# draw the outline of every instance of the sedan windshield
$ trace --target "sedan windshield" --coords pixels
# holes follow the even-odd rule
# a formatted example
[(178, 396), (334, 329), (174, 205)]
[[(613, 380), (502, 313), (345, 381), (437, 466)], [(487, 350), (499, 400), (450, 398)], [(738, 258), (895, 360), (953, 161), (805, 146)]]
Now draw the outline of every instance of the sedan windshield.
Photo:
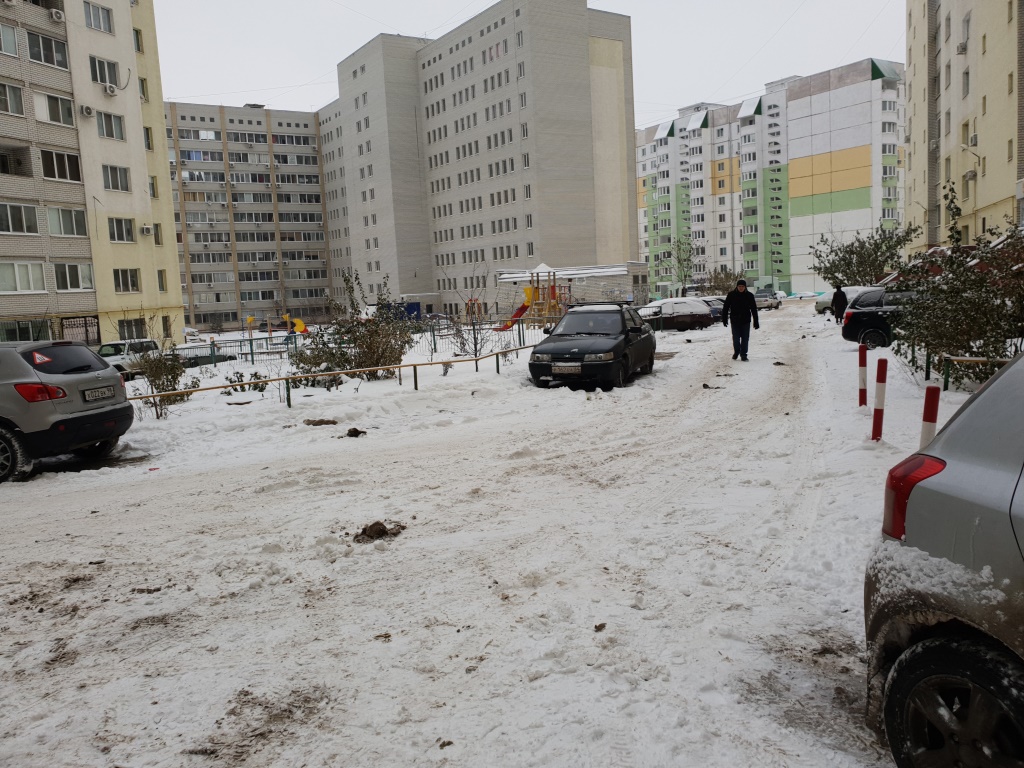
[(565, 315), (552, 332), (552, 335), (615, 335), (624, 333), (624, 325), (620, 314), (608, 312), (594, 313), (572, 313)]

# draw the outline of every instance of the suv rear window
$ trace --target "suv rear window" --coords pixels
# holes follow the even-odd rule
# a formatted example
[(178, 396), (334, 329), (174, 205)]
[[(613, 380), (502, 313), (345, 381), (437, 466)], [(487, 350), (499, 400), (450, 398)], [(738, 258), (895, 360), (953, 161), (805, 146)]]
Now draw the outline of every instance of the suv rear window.
[(101, 359), (87, 347), (75, 345), (55, 345), (21, 353), (22, 357), (36, 370), (42, 373), (54, 375), (63, 375), (104, 370), (109, 367), (107, 363)]
[(866, 291), (857, 295), (850, 304), (850, 308), (874, 308), (881, 307), (884, 294), (884, 290), (876, 290), (874, 291)]

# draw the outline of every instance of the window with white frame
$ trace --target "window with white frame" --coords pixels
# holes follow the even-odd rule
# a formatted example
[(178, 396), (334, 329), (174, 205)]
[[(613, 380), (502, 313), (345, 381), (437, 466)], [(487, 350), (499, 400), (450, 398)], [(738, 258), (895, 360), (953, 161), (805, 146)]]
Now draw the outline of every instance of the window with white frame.
[(104, 189), (113, 191), (130, 192), (130, 176), (128, 167), (123, 167), (108, 165), (102, 165)]
[(86, 211), (82, 209), (73, 209), (50, 207), (47, 211), (48, 215), (49, 233), (52, 236), (77, 237), (84, 237), (88, 236), (86, 221)]
[(57, 263), (54, 267), (57, 289), (59, 291), (71, 291), (94, 290), (92, 266), (87, 264)]
[(0, 203), (0, 233), (11, 234), (38, 234), (38, 226), (35, 206), (6, 203)]
[(119, 242), (128, 243), (135, 242), (134, 223), (134, 219), (108, 217), (108, 224), (109, 238), (111, 242)]
[(96, 118), (98, 129), (98, 135), (103, 138), (107, 138), (119, 140), (124, 140), (124, 130), (123, 119), (121, 116), (103, 112), (96, 112)]
[(0, 24), (0, 53), (11, 55), (16, 57), (18, 53), (15, 27), (7, 24)]
[(90, 66), (91, 78), (93, 82), (105, 84), (119, 85), (118, 66), (116, 62), (108, 61), (94, 56), (90, 56)]
[(98, 5), (87, 0), (84, 0), (84, 5), (86, 25), (89, 28), (113, 34), (113, 26), (112, 11), (108, 8)]
[(133, 293), (140, 292), (140, 285), (139, 274), (140, 270), (136, 269), (115, 269), (113, 272), (115, 293)]
[(69, 69), (67, 44), (62, 41), (32, 32), (28, 32), (29, 58), (34, 61), (63, 69)]
[(39, 262), (16, 263), (0, 263), (0, 292), (45, 292), (45, 286), (43, 274), (43, 264)]
[(23, 92), (21, 88), (7, 83), (0, 83), (0, 112), (24, 116)]
[(82, 182), (80, 158), (76, 154), (45, 150), (40, 150), (40, 154), (44, 178), (77, 182)]
[(71, 99), (50, 94), (34, 93), (37, 119), (68, 126), (74, 126), (74, 107)]

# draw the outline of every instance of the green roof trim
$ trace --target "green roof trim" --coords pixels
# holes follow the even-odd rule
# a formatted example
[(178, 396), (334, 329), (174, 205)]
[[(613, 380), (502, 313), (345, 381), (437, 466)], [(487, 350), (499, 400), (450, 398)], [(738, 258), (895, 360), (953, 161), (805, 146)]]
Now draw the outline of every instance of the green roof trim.
[(873, 59), (871, 60), (872, 72), (872, 80), (883, 79), (889, 79), (902, 80), (902, 78), (894, 67), (891, 62)]

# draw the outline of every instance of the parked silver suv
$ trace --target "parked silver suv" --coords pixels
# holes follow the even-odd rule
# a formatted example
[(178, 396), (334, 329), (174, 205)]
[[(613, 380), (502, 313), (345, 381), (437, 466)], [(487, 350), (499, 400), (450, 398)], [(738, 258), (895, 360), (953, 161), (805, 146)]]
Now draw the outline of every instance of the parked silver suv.
[(1024, 479), (1024, 356), (1017, 357), (973, 396), (922, 451), (890, 470), (885, 491), (883, 538), (868, 563), (865, 585), (865, 616), (868, 653), (868, 724), (885, 735), (899, 768), (1024, 765)]
[(68, 453), (96, 457), (108, 454), (134, 422), (134, 409), (128, 402), (121, 374), (81, 342), (64, 341), (0, 342), (0, 482), (27, 475), (35, 459)]

